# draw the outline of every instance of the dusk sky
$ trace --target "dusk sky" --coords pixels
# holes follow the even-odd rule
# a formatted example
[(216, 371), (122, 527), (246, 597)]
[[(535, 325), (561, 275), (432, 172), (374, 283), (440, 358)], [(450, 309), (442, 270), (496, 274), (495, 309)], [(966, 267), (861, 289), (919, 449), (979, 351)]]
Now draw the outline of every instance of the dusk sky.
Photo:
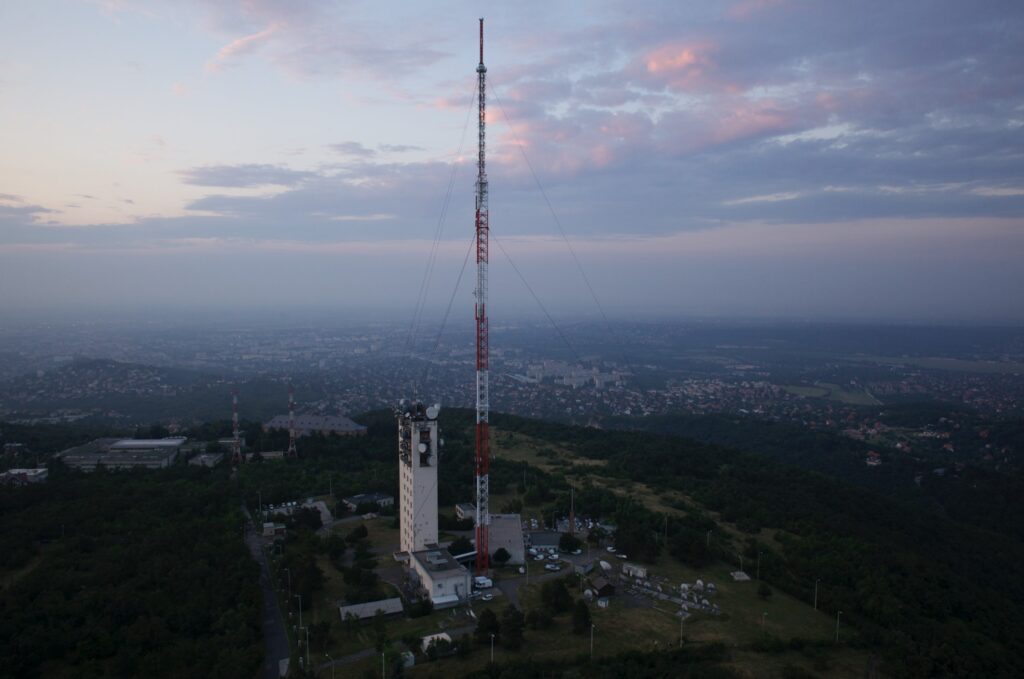
[[(537, 308), (500, 248), (508, 252), (544, 303), (556, 313), (594, 313), (595, 306), (560, 232), (559, 222), (609, 314), (1024, 322), (1024, 3), (1011, 2), (738, 0), (715, 2), (423, 2), (35, 0), (0, 4), (0, 310), (323, 307), (345, 311), (376, 307), (396, 316), (412, 310), (439, 222), (444, 226), (427, 306), (436, 311), (447, 304), (472, 236), (475, 136), (474, 99), (478, 16), (486, 19), (492, 245), (492, 321)], [(472, 311), (469, 271), (456, 298), (461, 317)], [(455, 189), (442, 220), (449, 181)]]

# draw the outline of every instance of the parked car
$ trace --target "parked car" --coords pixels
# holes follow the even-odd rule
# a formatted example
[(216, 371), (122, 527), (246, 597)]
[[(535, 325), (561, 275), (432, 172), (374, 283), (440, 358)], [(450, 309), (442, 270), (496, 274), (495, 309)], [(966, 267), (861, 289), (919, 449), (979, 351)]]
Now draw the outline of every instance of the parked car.
[(487, 593), (482, 596), (482, 600), (485, 601), (490, 601), (494, 599), (494, 595), (490, 593)]
[(560, 570), (560, 566), (558, 564), (550, 563), (549, 563), (544, 566), (545, 570), (556, 572)]
[(609, 553), (615, 553), (615, 547), (613, 546), (608, 546), (605, 550)]
[(542, 555), (539, 555), (539, 554), (533, 558), (536, 561), (544, 561), (545, 559), (546, 558)]
[(553, 553), (548, 556), (548, 559), (552, 561), (558, 561), (559, 559), (558, 555)]

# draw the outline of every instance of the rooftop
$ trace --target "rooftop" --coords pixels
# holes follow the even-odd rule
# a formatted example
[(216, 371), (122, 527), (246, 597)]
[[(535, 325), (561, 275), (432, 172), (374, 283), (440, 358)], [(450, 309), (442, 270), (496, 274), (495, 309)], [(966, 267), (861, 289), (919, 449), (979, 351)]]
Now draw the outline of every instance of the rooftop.
[(446, 549), (436, 548), (412, 552), (411, 555), (425, 570), (432, 572), (455, 571), (463, 568)]

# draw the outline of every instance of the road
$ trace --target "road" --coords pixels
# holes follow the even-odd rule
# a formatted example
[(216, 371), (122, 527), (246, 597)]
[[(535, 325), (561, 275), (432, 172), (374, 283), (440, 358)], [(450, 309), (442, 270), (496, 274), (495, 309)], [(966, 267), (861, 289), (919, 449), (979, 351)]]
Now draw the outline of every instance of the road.
[(255, 531), (249, 511), (242, 505), (248, 519), (246, 529), (246, 543), (253, 557), (260, 566), (260, 583), (262, 594), (262, 610), (261, 619), (263, 635), (265, 643), (265, 655), (262, 673), (263, 679), (278, 679), (282, 676), (281, 661), (287, 661), (291, 656), (284, 618), (279, 608), (273, 581), (271, 577), (266, 557), (262, 549), (261, 542)]

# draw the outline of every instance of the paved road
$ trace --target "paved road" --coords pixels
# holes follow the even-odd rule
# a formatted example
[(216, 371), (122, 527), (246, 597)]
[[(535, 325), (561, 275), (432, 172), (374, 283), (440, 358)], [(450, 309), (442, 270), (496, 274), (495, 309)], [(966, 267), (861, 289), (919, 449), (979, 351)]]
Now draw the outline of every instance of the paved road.
[(290, 659), (290, 649), (284, 619), (279, 608), (273, 581), (270, 574), (266, 557), (262, 550), (261, 542), (256, 534), (248, 510), (242, 505), (248, 519), (246, 530), (246, 542), (253, 557), (260, 566), (260, 583), (262, 594), (262, 627), (265, 644), (265, 655), (262, 673), (263, 679), (280, 679), (280, 661)]

